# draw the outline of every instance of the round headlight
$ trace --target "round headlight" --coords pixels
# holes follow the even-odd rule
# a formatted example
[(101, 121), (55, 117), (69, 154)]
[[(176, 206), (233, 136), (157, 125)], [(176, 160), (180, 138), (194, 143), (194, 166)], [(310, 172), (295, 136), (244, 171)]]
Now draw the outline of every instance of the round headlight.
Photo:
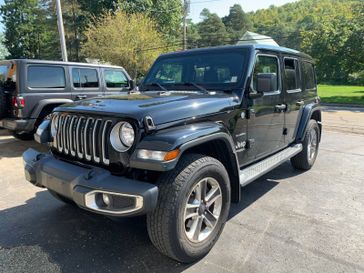
[(55, 137), (57, 132), (58, 126), (59, 116), (57, 115), (52, 117), (51, 128), (51, 136), (54, 137)]
[(126, 122), (120, 127), (120, 137), (123, 144), (128, 147), (132, 146), (134, 142), (135, 136), (134, 130), (131, 124)]
[(124, 152), (128, 150), (133, 144), (135, 140), (135, 133), (134, 129), (130, 123), (126, 122), (118, 122), (113, 128), (110, 135), (110, 142), (112, 146), (116, 151), (120, 152)]

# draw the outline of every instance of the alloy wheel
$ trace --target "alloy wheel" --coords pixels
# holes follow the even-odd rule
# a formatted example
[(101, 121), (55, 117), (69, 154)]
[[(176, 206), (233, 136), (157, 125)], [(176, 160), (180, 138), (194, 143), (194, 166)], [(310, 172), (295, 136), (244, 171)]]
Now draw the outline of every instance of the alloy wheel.
[(191, 242), (198, 243), (204, 241), (213, 231), (219, 220), (222, 208), (222, 192), (219, 184), (215, 178), (208, 177), (201, 180), (194, 186), (187, 199), (184, 215), (184, 228), (186, 236)]

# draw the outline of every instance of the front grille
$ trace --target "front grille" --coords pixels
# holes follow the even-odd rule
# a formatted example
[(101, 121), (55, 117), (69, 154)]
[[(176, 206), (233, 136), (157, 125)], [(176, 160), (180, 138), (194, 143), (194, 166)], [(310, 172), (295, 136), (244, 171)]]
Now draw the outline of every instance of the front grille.
[(108, 149), (109, 132), (113, 121), (92, 117), (60, 114), (58, 117), (58, 129), (53, 144), (54, 148), (60, 153), (90, 162), (99, 163), (106, 165), (110, 164)]

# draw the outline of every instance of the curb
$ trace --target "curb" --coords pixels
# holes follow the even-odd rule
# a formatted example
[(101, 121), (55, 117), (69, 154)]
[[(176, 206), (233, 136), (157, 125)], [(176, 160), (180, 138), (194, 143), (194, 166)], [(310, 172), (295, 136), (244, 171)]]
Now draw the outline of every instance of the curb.
[(341, 104), (329, 103), (325, 103), (321, 102), (320, 104), (323, 106), (328, 107), (346, 108), (359, 108), (364, 110), (364, 105), (356, 104)]

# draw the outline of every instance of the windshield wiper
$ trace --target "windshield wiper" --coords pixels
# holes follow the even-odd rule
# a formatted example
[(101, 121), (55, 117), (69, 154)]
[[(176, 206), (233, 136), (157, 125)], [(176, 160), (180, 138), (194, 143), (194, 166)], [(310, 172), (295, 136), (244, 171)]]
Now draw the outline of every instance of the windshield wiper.
[(209, 91), (203, 87), (193, 82), (186, 82), (182, 83), (182, 85), (191, 86), (193, 86), (204, 93), (209, 93)]
[(144, 86), (156, 86), (160, 88), (160, 89), (164, 91), (168, 91), (168, 89), (167, 89), (163, 86), (160, 84), (156, 82), (152, 82), (152, 83), (145, 84)]

